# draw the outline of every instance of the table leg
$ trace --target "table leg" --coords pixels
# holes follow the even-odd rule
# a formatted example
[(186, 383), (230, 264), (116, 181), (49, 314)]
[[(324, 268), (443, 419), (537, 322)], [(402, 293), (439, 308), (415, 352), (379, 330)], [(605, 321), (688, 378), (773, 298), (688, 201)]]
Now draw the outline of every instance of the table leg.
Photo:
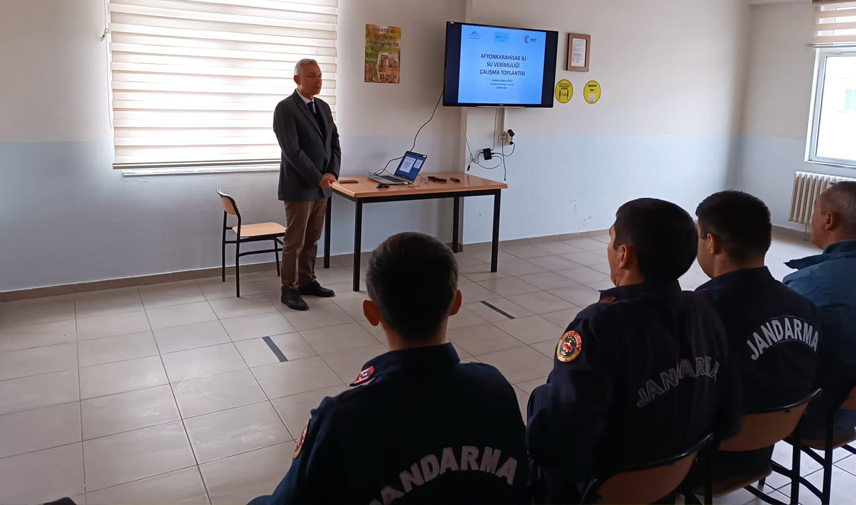
[(460, 197), (454, 197), (453, 226), (452, 249), (454, 253), (460, 252), (459, 244), (460, 236), (459, 224), (460, 216)]
[(498, 257), (499, 235), (500, 215), (501, 191), (497, 190), (494, 195), (494, 204), (493, 227), (491, 262), (491, 272), (497, 272), (498, 266)]
[(325, 218), (324, 237), (325, 241), (324, 248), (324, 256), (323, 265), (325, 269), (330, 268), (331, 235), (331, 223), (332, 201), (332, 195), (328, 198)]
[(361, 236), (362, 214), (362, 201), (358, 199), (356, 202), (355, 219), (355, 225), (354, 229), (355, 233), (354, 240), (354, 256), (353, 260), (354, 264), (353, 271), (353, 291), (358, 292), (360, 288), (360, 276), (361, 254)]

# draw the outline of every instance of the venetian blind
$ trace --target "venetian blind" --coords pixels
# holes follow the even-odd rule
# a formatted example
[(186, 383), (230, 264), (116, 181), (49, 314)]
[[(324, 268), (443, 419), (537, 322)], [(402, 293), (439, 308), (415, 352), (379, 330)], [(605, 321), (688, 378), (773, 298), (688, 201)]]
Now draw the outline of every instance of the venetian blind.
[(856, 1), (828, 0), (814, 0), (813, 3), (817, 9), (815, 35), (812, 46), (817, 47), (856, 47)]
[(280, 152), (272, 126), (273, 110), (279, 101), (294, 92), (293, 67), (302, 58), (315, 58), (324, 73), (324, 87), (320, 96), (335, 110), (338, 0), (109, 0), (112, 104), (116, 168), (158, 168), (178, 166), (258, 165), (278, 162)]

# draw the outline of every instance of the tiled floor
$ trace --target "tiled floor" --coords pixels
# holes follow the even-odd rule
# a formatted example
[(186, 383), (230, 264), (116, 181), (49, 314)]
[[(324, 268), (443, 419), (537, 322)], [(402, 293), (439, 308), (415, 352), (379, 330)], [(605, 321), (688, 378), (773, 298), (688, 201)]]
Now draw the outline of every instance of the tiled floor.
[[(293, 441), (302, 429), (310, 411), (325, 396), (342, 392), (368, 359), (386, 350), (383, 334), (363, 319), (360, 305), (366, 294), (350, 291), (351, 270), (344, 266), (318, 271), (321, 282), (337, 290), (336, 299), (309, 299), (310, 312), (292, 312), (279, 303), (279, 281), (272, 272), (249, 274), (242, 279), (242, 299), (234, 298), (234, 278), (225, 284), (216, 279), (147, 286), (0, 304), (0, 504), (36, 503), (70, 495), (78, 504), (155, 503), (240, 503), (272, 490), (290, 466)], [(465, 303), (461, 312), (450, 320), (448, 336), (464, 360), (492, 363), (515, 385), (522, 411), (531, 392), (550, 372), (556, 339), (581, 307), (598, 300), (598, 289), (610, 287), (605, 252), (607, 235), (502, 247), (498, 273), (489, 273), (489, 248), (483, 245), (468, 246), (458, 257)], [(782, 261), (817, 252), (802, 241), (778, 238), (767, 260), (778, 278), (789, 272)], [(856, 502), (856, 457), (840, 460), (834, 479), (833, 502)], [(697, 264), (681, 280), (687, 290), (706, 281)], [(739, 504), (749, 502), (752, 496), (740, 491), (717, 502)], [(806, 464), (804, 471), (818, 480), (817, 465)], [(787, 447), (778, 447), (776, 457), (789, 462)], [(281, 363), (265, 337), (288, 358)], [(786, 483), (772, 477), (771, 494)], [(815, 503), (804, 494), (805, 503)]]

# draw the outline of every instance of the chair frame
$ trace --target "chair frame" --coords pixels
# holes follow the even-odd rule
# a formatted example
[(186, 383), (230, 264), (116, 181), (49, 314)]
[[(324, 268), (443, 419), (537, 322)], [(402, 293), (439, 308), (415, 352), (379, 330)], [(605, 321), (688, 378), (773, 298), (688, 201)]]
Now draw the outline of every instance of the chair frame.
[[(654, 469), (657, 468), (671, 465), (695, 453), (700, 453), (706, 446), (712, 442), (714, 438), (712, 434), (708, 434), (702, 439), (691, 446), (676, 454), (641, 463), (617, 467), (598, 476), (590, 481), (583, 496), (582, 503), (587, 504), (597, 503), (599, 496), (601, 487), (610, 479), (621, 474)], [(673, 492), (680, 488), (678, 484)]]
[[(269, 235), (247, 238), (241, 238), (242, 217), (238, 209), (237, 203), (233, 197), (225, 193), (218, 187), (216, 191), (221, 198), (227, 198), (235, 211), (235, 215), (237, 219), (237, 233), (228, 224), (228, 217), (230, 213), (224, 209), (223, 220), (223, 227), (221, 249), (221, 274), (222, 282), (226, 282), (226, 244), (235, 244), (235, 264), (236, 286), (236, 296), (240, 298), (240, 257), (245, 256), (273, 252), (275, 257), (277, 276), (281, 275), (279, 255), (284, 238), (284, 234)], [(266, 241), (271, 239), (274, 244), (274, 249), (254, 250), (241, 252), (240, 249), (241, 244), (255, 242)], [(235, 240), (227, 240), (226, 235), (229, 230), (236, 234)], [(279, 237), (283, 237), (282, 241)]]
[(786, 440), (794, 449), (794, 453), (798, 455), (804, 453), (820, 464), (821, 464), (824, 472), (823, 476), (822, 489), (819, 489), (804, 477), (799, 476), (799, 482), (820, 499), (822, 505), (828, 505), (831, 500), (831, 486), (834, 449), (839, 447), (844, 449), (852, 454), (856, 454), (856, 449), (848, 444), (854, 440), (851, 440), (837, 447), (834, 446), (834, 424), (835, 416), (844, 404), (856, 390), (856, 382), (855, 380), (843, 395), (832, 403), (833, 407), (826, 413), (823, 457), (814, 452), (810, 446), (803, 445), (799, 427), (794, 433), (792, 437)]

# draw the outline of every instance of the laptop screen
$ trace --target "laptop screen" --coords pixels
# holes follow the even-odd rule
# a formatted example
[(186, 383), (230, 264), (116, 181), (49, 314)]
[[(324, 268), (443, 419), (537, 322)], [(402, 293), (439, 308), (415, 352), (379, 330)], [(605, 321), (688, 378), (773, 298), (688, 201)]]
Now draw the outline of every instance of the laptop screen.
[(408, 151), (404, 155), (395, 173), (396, 176), (404, 178), (414, 182), (424, 163), (428, 156)]

